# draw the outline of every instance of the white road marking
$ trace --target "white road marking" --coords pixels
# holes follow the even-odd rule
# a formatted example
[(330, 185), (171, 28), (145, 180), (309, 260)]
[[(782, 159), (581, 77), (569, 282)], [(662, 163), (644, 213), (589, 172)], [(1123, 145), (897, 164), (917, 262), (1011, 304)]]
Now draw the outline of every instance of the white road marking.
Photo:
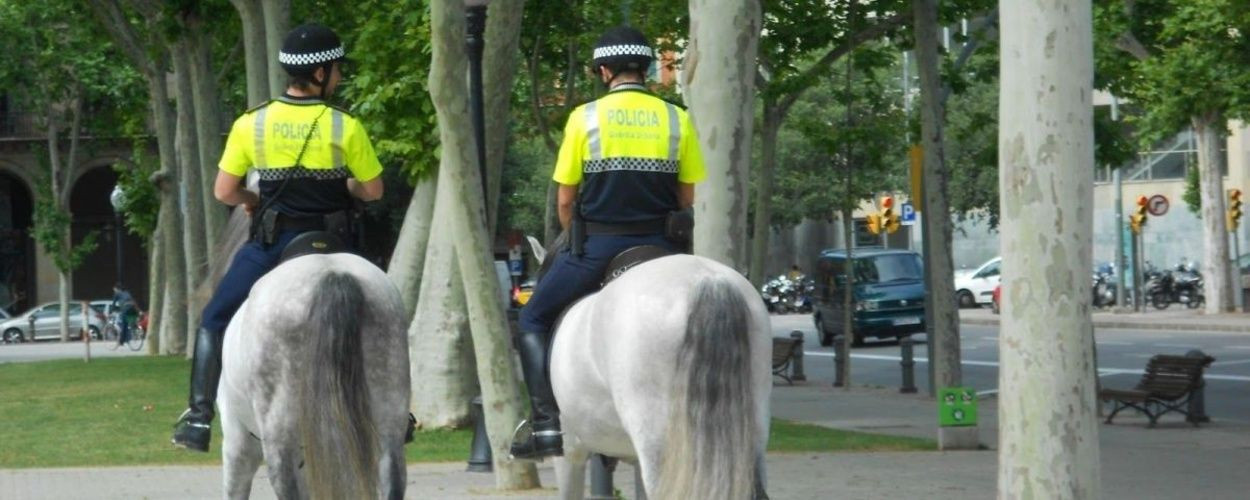
[(1096, 341), (1096, 344), (1100, 345), (1117, 346), (1131, 346), (1136, 344), (1128, 342), (1110, 341)]
[[(1098, 368), (1099, 376), (1106, 375), (1133, 374), (1140, 375), (1144, 373), (1144, 369)], [(901, 362), (900, 356), (875, 355), (871, 354), (852, 354), (851, 359), (860, 359)], [(1218, 380), (1250, 382), (1250, 376), (1212, 374), (1208, 373), (1203, 377), (1210, 380)], [(969, 360), (962, 360), (962, 365), (1000, 367), (999, 362)], [(834, 357), (834, 353), (824, 352), (806, 352), (804, 355), (826, 357)], [(918, 363), (927, 363), (928, 359), (924, 357), (914, 357), (914, 361)]]
[(1218, 361), (1214, 362), (1212, 366), (1222, 366), (1242, 364), (1250, 364), (1250, 359), (1244, 359), (1246, 360), (1222, 361)]
[(1184, 349), (1200, 349), (1200, 346), (1188, 345), (1176, 344), (1157, 343), (1151, 345), (1157, 347), (1162, 347)]
[(1250, 345), (1242, 346), (1244, 345), (1233, 345), (1231, 346), (1225, 346), (1225, 348), (1232, 349), (1239, 349), (1250, 350)]

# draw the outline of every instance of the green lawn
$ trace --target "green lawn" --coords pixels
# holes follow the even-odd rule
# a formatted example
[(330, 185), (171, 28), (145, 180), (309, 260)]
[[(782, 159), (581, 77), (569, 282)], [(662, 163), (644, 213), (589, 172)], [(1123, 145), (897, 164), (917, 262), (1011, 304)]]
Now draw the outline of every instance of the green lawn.
[[(220, 463), (219, 428), (214, 421), (213, 449), (207, 454), (176, 450), (168, 443), (173, 423), (185, 406), (190, 363), (182, 358), (157, 357), (98, 359), (86, 364), (79, 360), (0, 364), (0, 468), (126, 465), (209, 464)], [(833, 430), (809, 425), (774, 420), (769, 451), (784, 452), (931, 450), (936, 447), (932, 441)], [(407, 450), (408, 461), (466, 461), (472, 433), (468, 430), (421, 432)]]

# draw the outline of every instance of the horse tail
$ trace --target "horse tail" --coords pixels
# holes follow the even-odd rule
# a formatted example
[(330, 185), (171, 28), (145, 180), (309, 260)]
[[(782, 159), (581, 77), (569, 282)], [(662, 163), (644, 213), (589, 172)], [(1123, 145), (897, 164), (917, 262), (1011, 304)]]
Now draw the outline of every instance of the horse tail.
[(712, 278), (702, 280), (693, 289), (690, 299), (690, 315), (678, 354), (664, 455), (662, 460), (658, 498), (709, 498), (737, 500), (751, 498), (755, 491), (757, 447), (755, 434), (756, 416), (752, 382), (748, 306), (737, 287), (727, 279)]
[(304, 329), (310, 333), (309, 342), (311, 357), (305, 384), (305, 392), (300, 399), (302, 405), (300, 430), (312, 499), (376, 498), (378, 475), (378, 439), (372, 416), (364, 362), (361, 326), (366, 310), (366, 300), (362, 287), (354, 276), (341, 272), (331, 272), (322, 277), (314, 288)]

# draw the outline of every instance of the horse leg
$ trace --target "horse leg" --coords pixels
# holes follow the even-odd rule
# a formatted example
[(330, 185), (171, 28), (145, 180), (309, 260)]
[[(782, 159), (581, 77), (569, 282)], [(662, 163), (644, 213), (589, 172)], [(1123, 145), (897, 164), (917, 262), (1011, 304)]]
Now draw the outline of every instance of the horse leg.
[[(271, 411), (262, 416), (264, 441), (263, 446), (263, 455), (268, 467), (269, 480), (278, 499), (302, 499), (299, 476), (302, 465), (302, 453), (297, 423), (292, 419), (296, 418), (294, 405), (281, 403), (280, 399), (270, 406)], [(285, 413), (286, 419), (274, 413)]]
[(264, 457), (259, 440), (253, 437), (231, 412), (223, 399), (221, 409), (223, 436), (223, 471), (224, 491), (227, 498), (234, 499), (247, 499), (250, 495), (253, 478)]
[(565, 442), (564, 456), (555, 458), (555, 469), (560, 497), (563, 500), (582, 500), (585, 495), (585, 478), (586, 464), (590, 454), (588, 450), (581, 446), (573, 438)]
[(379, 486), (386, 493), (381, 497), (393, 500), (403, 500), (406, 487), (406, 469), (402, 436), (397, 440), (389, 440), (383, 443), (384, 451), (379, 464), (380, 479)]

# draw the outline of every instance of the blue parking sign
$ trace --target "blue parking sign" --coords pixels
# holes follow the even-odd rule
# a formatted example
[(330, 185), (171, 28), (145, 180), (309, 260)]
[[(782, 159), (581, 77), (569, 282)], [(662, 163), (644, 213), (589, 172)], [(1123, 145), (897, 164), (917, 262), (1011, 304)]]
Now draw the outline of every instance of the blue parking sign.
[(903, 225), (913, 225), (916, 221), (916, 213), (913, 205), (909, 202), (901, 203), (900, 212), (900, 223)]
[(522, 266), (523, 262), (520, 260), (508, 260), (508, 266), (511, 276), (522, 276)]

